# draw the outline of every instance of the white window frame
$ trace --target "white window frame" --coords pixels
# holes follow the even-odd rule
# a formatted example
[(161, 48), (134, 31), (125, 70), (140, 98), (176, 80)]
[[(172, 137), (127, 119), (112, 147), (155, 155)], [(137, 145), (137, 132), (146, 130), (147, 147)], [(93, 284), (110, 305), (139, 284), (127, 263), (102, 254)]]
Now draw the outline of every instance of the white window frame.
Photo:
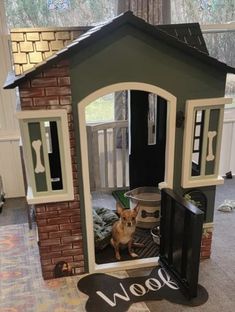
[(201, 24), (200, 27), (202, 31), (202, 33), (211, 33), (216, 32), (214, 33), (223, 32), (228, 32), (235, 31), (235, 22), (227, 22), (229, 23), (213, 24)]
[(85, 107), (98, 98), (113, 92), (119, 92), (123, 90), (140, 90), (156, 94), (166, 99), (168, 107), (167, 112), (167, 124), (166, 145), (165, 168), (165, 174), (164, 181), (158, 184), (159, 189), (166, 187), (172, 189), (173, 187), (174, 165), (175, 133), (176, 112), (177, 102), (176, 97), (167, 91), (156, 86), (145, 83), (133, 82), (123, 82), (104, 87), (95, 91), (83, 99), (78, 104), (78, 114), (79, 138), (81, 147), (81, 152), (80, 156), (82, 165), (80, 173), (83, 181), (84, 200), (86, 229), (88, 256), (88, 264), (89, 272), (104, 272), (134, 268), (152, 267), (158, 261), (158, 257), (153, 257), (149, 258), (103, 264), (96, 264), (95, 257), (95, 250), (93, 232), (91, 230), (93, 224), (92, 209), (90, 190), (89, 168), (88, 155), (87, 138), (85, 112)]
[[(45, 110), (25, 111), (17, 112), (16, 115), (19, 121), (23, 146), (24, 157), (27, 177), (28, 185), (27, 200), (29, 204), (34, 204), (56, 202), (70, 200), (74, 199), (73, 183), (72, 166), (70, 148), (69, 133), (67, 115), (67, 111), (63, 109), (57, 110)], [(60, 151), (63, 186), (63, 190), (51, 190), (43, 192), (37, 192), (35, 181), (35, 177), (33, 173), (34, 169), (28, 129), (28, 123), (34, 121), (38, 122), (47, 120), (48, 119), (57, 121), (58, 131), (59, 147)], [(44, 157), (46, 175), (48, 184), (50, 174), (48, 158)], [(45, 156), (46, 151), (44, 151)]]
[[(181, 184), (183, 188), (187, 188), (200, 187), (214, 185), (223, 184), (223, 178), (219, 174), (219, 167), (220, 155), (221, 143), (222, 131), (224, 112), (224, 108), (225, 104), (232, 104), (232, 98), (209, 98), (205, 99), (186, 100), (185, 125), (183, 143), (182, 173)], [(214, 108), (219, 108), (221, 111), (219, 121), (217, 136), (217, 142), (215, 154), (215, 167), (214, 174), (209, 175), (203, 174), (196, 176), (191, 176), (192, 160), (192, 152), (194, 140), (195, 113), (196, 110), (210, 110)], [(204, 141), (203, 139), (204, 151), (206, 152), (208, 147), (208, 143), (206, 129), (204, 131)]]

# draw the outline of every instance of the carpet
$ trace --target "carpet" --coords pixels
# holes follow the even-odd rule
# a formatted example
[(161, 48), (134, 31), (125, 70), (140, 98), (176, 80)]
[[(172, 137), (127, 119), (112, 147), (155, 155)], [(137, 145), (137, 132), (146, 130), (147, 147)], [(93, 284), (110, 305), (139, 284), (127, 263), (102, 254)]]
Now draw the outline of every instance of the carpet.
[[(39, 259), (38, 247), (36, 240), (36, 231), (34, 227), (30, 232), (27, 224), (0, 226), (0, 312), (71, 312), (85, 312), (85, 305), (88, 297), (82, 292), (77, 290), (77, 283), (83, 276), (77, 276), (61, 278), (47, 281), (44, 281), (41, 275), (41, 269)], [(149, 312), (149, 310), (143, 301), (132, 305), (128, 311), (131, 312)], [(128, 276), (126, 271), (109, 274), (119, 278), (124, 278)]]

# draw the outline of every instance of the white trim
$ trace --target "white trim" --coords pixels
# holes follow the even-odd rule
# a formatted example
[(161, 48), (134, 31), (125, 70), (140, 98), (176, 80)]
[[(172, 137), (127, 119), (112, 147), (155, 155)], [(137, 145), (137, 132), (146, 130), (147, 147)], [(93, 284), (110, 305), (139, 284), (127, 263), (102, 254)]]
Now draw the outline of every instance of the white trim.
[(56, 191), (53, 191), (53, 195), (51, 195), (33, 196), (32, 188), (29, 186), (27, 190), (27, 195), (26, 197), (28, 204), (36, 204), (49, 203), (56, 202), (69, 201), (74, 199), (74, 195), (69, 193), (63, 194), (56, 193)]
[(20, 141), (20, 135), (19, 131), (7, 131), (6, 133), (5, 131), (3, 135), (0, 131), (0, 142), (7, 141)]
[[(167, 110), (167, 127), (166, 146), (165, 169), (165, 186), (172, 189), (173, 187), (174, 154), (175, 142), (176, 103), (176, 97), (164, 90), (156, 86), (144, 83), (132, 82), (125, 82), (123, 83), (114, 84), (100, 89), (92, 93), (78, 103), (78, 111), (79, 129), (81, 149), (81, 171), (84, 189), (84, 198), (86, 230), (87, 236), (88, 260), (88, 264), (89, 272), (105, 271), (110, 270), (122, 270), (126, 267), (127, 268), (141, 266), (139, 267), (156, 265), (157, 258), (150, 258), (153, 260), (134, 260), (129, 263), (124, 262), (106, 265), (99, 265), (95, 264), (95, 252), (93, 232), (93, 220), (91, 202), (90, 191), (89, 170), (88, 159), (87, 138), (85, 118), (85, 107), (93, 101), (100, 97), (113, 92), (117, 92), (123, 90), (141, 90), (157, 94), (167, 100), (168, 109)], [(92, 230), (88, 229), (92, 228)]]
[(210, 33), (227, 32), (231, 32), (235, 31), (235, 22), (228, 22), (230, 23), (218, 24), (210, 24), (200, 25), (200, 27), (202, 31), (202, 33)]
[(219, 107), (223, 110), (225, 104), (232, 104), (232, 98), (220, 98), (213, 98), (190, 100), (186, 100), (185, 119), (185, 125), (183, 143), (182, 171), (181, 184), (183, 188), (196, 187), (223, 184), (223, 179), (218, 174), (218, 166), (220, 150), (221, 140), (221, 131), (220, 127), (222, 127), (222, 116), (220, 119), (220, 123), (218, 131), (217, 151), (216, 149), (217, 156), (215, 167), (216, 171), (214, 175), (208, 176), (203, 175), (203, 176), (192, 177), (191, 174), (192, 152), (193, 137), (194, 129), (194, 114), (195, 108), (204, 109), (213, 107)]
[(57, 109), (52, 110), (29, 110), (20, 111), (15, 113), (16, 116), (18, 120), (25, 119), (34, 119), (45, 118), (58, 117), (62, 118), (65, 116), (64, 122), (65, 120), (67, 123), (67, 111), (64, 109)]
[(233, 118), (229, 119), (225, 119), (224, 118), (223, 123), (234, 123), (235, 121), (235, 119)]
[[(70, 148), (69, 131), (68, 126), (67, 111), (64, 109), (60, 109), (58, 110), (47, 110), (25, 111), (17, 112), (16, 115), (19, 120), (22, 134), (22, 140), (24, 141), (23, 148), (26, 168), (28, 180), (30, 184), (28, 188), (27, 200), (29, 204), (47, 203), (52, 202), (57, 202), (69, 200), (74, 200), (72, 165)], [(29, 147), (29, 139), (28, 132), (26, 128), (26, 124), (31, 120), (40, 122), (43, 119), (59, 119), (60, 122), (57, 123), (58, 129), (58, 135), (60, 142), (61, 164), (62, 173), (63, 181), (63, 190), (42, 192), (36, 192), (34, 177), (32, 173), (32, 161), (31, 152), (28, 151)]]
[(192, 108), (193, 106), (193, 110), (196, 107), (205, 107), (219, 105), (232, 104), (232, 98), (228, 98), (220, 97), (218, 98), (209, 98), (199, 99), (187, 100), (186, 103), (186, 108)]
[(219, 185), (224, 184), (224, 179), (220, 176), (217, 177), (213, 176), (213, 178), (205, 177), (198, 179), (200, 178), (193, 180), (193, 178), (186, 184), (183, 185), (187, 185), (183, 187), (185, 188), (190, 187), (192, 188), (197, 187), (211, 186), (214, 185)]
[[(145, 268), (155, 266), (153, 267), (157, 266), (159, 258), (160, 257), (153, 257), (149, 258), (124, 261), (120, 263), (118, 262), (114, 262), (105, 264), (95, 265), (95, 272), (112, 272), (120, 270), (124, 270), (133, 269), (133, 265), (135, 269), (141, 268)], [(133, 264), (134, 261), (134, 266)]]

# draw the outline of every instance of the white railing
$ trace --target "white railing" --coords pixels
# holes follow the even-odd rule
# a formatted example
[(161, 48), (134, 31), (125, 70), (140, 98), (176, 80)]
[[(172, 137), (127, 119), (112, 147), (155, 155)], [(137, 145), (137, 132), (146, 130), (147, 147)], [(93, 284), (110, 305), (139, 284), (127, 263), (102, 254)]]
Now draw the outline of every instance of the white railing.
[[(108, 122), (96, 124), (87, 124), (88, 149), (89, 165), (89, 169), (91, 190), (111, 190), (121, 188), (125, 188), (129, 186), (129, 174), (128, 137), (128, 121), (116, 121), (114, 122)], [(222, 141), (220, 163), (220, 175), (223, 176), (230, 170), (235, 175), (235, 110), (225, 110), (225, 117), (223, 127)]]
[(129, 186), (129, 171), (128, 148), (128, 121), (124, 120), (122, 121), (108, 122), (96, 124), (87, 124), (88, 153), (89, 161), (89, 166), (90, 184), (91, 190), (109, 190), (121, 188), (125, 188)]

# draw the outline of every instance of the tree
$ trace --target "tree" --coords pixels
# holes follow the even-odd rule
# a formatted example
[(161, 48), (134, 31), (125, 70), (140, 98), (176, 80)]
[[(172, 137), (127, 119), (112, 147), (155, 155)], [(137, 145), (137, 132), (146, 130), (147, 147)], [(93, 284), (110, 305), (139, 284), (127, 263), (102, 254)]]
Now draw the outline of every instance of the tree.
[(7, 19), (9, 28), (36, 27), (81, 26), (91, 25), (115, 16), (116, 11), (115, 0), (64, 0), (67, 4), (64, 9), (50, 9), (49, 4), (58, 2), (58, 0), (5, 0)]
[(172, 13), (172, 23), (179, 23), (198, 22), (202, 24), (221, 23), (232, 21), (235, 19), (235, 0), (173, 0), (171, 1)]

